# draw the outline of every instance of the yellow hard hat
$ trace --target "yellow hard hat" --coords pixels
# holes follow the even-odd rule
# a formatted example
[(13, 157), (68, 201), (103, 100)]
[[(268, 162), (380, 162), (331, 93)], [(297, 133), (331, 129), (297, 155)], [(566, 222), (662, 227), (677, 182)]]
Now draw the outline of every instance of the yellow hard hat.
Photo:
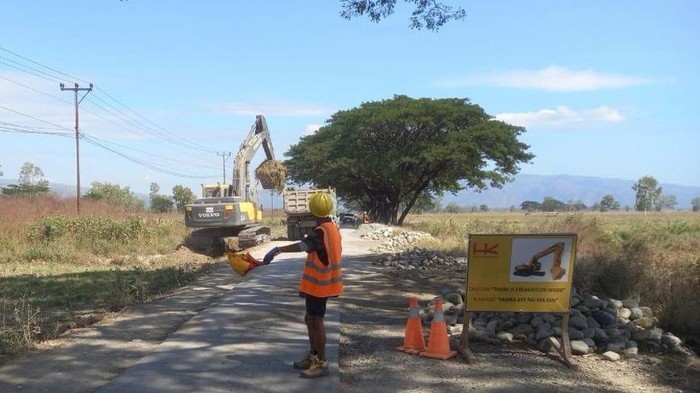
[(324, 192), (319, 192), (312, 195), (309, 200), (309, 209), (312, 214), (317, 217), (322, 218), (326, 217), (330, 214), (333, 209), (333, 202), (329, 194)]

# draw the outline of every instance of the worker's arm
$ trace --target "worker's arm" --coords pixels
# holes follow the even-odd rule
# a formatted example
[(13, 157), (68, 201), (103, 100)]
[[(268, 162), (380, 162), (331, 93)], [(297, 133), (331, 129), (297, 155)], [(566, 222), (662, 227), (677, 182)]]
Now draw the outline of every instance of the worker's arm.
[(290, 244), (284, 246), (276, 247), (272, 248), (265, 256), (263, 260), (263, 264), (269, 264), (274, 258), (274, 257), (280, 253), (295, 252), (306, 252), (317, 251), (318, 249), (323, 247), (322, 236), (320, 239), (314, 235), (307, 237), (303, 240), (299, 242)]

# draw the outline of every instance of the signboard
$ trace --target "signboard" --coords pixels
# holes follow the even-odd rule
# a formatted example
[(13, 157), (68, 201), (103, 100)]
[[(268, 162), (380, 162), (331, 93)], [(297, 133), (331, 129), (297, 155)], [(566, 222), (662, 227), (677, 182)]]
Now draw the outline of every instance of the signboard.
[(469, 235), (468, 269), (466, 299), (466, 311), (552, 312), (568, 312), (570, 308), (570, 295), (576, 250), (576, 234), (539, 234), (537, 235)]

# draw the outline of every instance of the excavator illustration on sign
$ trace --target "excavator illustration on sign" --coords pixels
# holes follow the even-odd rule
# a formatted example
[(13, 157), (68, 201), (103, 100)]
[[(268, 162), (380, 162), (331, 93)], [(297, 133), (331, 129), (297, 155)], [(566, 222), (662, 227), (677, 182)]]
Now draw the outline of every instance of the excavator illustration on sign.
[(270, 240), (270, 228), (261, 225), (262, 211), (257, 194), (257, 186), (251, 184), (249, 165), (257, 150), (262, 144), (267, 160), (275, 160), (269, 129), (263, 115), (257, 115), (255, 122), (235, 157), (233, 168), (232, 184), (202, 184), (202, 197), (185, 206), (185, 226), (193, 229), (185, 243), (191, 250), (212, 254), (220, 254), (229, 250), (238, 251)]
[(533, 255), (529, 263), (517, 265), (513, 274), (517, 276), (522, 276), (526, 277), (531, 276), (543, 276), (547, 273), (541, 269), (541, 264), (540, 259), (550, 254), (553, 254), (552, 265), (550, 271), (553, 280), (558, 280), (562, 278), (567, 271), (561, 267), (561, 262), (565, 244), (564, 242), (558, 242), (553, 245)]

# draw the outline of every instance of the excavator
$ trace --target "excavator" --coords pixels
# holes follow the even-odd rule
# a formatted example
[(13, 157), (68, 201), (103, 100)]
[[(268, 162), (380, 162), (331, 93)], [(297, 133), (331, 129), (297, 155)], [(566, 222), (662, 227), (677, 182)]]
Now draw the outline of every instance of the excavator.
[(270, 240), (270, 228), (262, 225), (262, 211), (255, 184), (251, 185), (249, 170), (250, 162), (262, 144), (267, 160), (275, 160), (269, 129), (263, 115), (257, 115), (255, 121), (235, 157), (233, 168), (232, 183), (202, 184), (202, 197), (185, 206), (185, 223), (187, 228), (194, 228), (184, 243), (191, 250), (212, 255), (221, 255), (227, 251), (239, 251)]
[(565, 245), (565, 242), (558, 242), (553, 245), (533, 255), (529, 263), (517, 265), (513, 274), (517, 276), (543, 276), (547, 273), (541, 269), (541, 264), (540, 259), (550, 254), (554, 254), (552, 265), (550, 271), (553, 280), (558, 280), (562, 278), (566, 271), (565, 269), (561, 268), (561, 261)]

